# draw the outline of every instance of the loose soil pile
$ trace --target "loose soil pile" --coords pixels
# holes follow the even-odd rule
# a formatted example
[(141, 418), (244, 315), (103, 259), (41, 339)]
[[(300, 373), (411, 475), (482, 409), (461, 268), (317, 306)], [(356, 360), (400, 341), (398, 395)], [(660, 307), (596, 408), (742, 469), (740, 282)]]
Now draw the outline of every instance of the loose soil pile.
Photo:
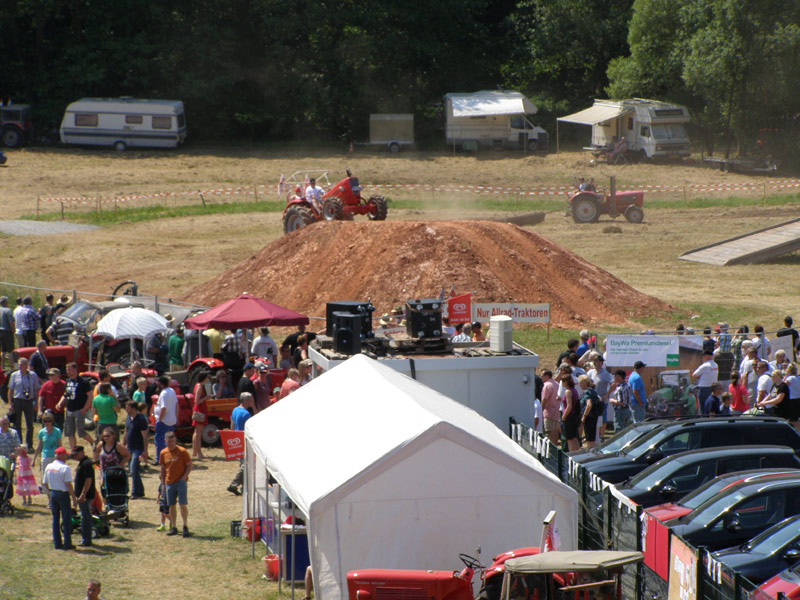
[(315, 224), (278, 239), (253, 256), (215, 278), (188, 291), (183, 299), (206, 305), (214, 305), (245, 291), (310, 315), (324, 315), (326, 301), (371, 299), (379, 314), (408, 299), (437, 297), (442, 287), (449, 291), (452, 285), (458, 293), (472, 292), (473, 302), (551, 303), (551, 325), (568, 328), (591, 323), (625, 323), (638, 317), (664, 312), (672, 308), (668, 304), (639, 292), (612, 275), (539, 235), (510, 224), (485, 221), (377, 222), (352, 222), (340, 221)]

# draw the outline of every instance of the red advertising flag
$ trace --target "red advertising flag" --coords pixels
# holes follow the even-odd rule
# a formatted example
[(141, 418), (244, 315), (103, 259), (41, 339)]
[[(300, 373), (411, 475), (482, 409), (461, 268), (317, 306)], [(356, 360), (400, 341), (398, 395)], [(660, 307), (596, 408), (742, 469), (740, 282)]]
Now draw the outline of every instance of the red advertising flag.
[(226, 460), (234, 460), (244, 458), (245, 453), (244, 432), (242, 431), (220, 430), (221, 441), (225, 454)]
[(448, 298), (448, 316), (450, 324), (461, 323), (467, 323), (471, 321), (471, 294), (469, 293)]

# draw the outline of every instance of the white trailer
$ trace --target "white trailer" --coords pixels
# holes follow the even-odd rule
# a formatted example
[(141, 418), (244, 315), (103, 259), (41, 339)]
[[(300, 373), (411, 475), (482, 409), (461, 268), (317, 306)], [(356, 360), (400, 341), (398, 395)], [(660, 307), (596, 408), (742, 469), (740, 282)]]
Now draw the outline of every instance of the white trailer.
[(480, 91), (473, 93), (449, 93), (444, 96), (446, 125), (446, 142), (455, 146), (460, 146), (464, 149), (475, 149), (479, 146), (514, 148), (522, 148), (532, 151), (546, 151), (548, 147), (548, 134), (544, 129), (531, 123), (525, 116), (536, 114), (537, 106), (521, 93), (514, 91)]
[(404, 146), (412, 146), (414, 142), (414, 114), (370, 114), (370, 145), (377, 145), (384, 146), (390, 153), (395, 154)]
[[(504, 431), (508, 431), (509, 417), (513, 417), (516, 421), (533, 426), (533, 405), (535, 382), (534, 374), (539, 362), (539, 356), (514, 342), (512, 352), (490, 356), (470, 356), (459, 353), (402, 355), (382, 357), (376, 359), (382, 364), (413, 378), (475, 411)], [(308, 352), (316, 370), (327, 371), (345, 362), (348, 356), (332, 355), (327, 351), (311, 347)], [(463, 345), (476, 347), (482, 344), (471, 343)]]
[(183, 102), (170, 100), (138, 99), (130, 97), (119, 98), (84, 98), (71, 103), (66, 108), (61, 125), (60, 134), (61, 142), (65, 144), (103, 146), (112, 147), (119, 151), (123, 151), (129, 147), (176, 147), (186, 139), (187, 132)]
[(690, 141), (685, 125), (691, 119), (685, 106), (653, 100), (634, 98), (623, 100), (595, 100), (593, 106), (577, 113), (559, 118), (558, 122), (583, 124), (592, 126), (591, 148), (610, 147), (615, 137), (618, 141), (625, 137), (629, 155), (635, 158), (676, 158), (690, 156)]

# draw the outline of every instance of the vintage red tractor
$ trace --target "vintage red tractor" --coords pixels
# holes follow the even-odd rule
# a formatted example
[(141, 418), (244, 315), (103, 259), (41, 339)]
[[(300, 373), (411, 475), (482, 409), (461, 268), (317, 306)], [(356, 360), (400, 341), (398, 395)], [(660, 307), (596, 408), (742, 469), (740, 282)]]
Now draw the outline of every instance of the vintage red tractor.
[(643, 203), (644, 191), (628, 191), (616, 192), (616, 176), (610, 176), (610, 191), (606, 194), (602, 188), (598, 191), (591, 189), (579, 189), (571, 193), (568, 202), (568, 213), (576, 223), (589, 223), (596, 222), (601, 214), (607, 214), (613, 218), (624, 216), (630, 223), (641, 223), (644, 218)]
[(329, 188), (322, 198), (320, 211), (303, 197), (299, 196), (291, 196), (288, 201), (283, 213), (284, 232), (289, 233), (320, 220), (352, 220), (355, 215), (367, 215), (370, 220), (385, 220), (387, 215), (387, 203), (384, 197), (379, 195), (373, 195), (365, 200), (361, 194), (362, 188), (357, 177), (352, 177), (351, 172), (347, 169), (347, 177)]

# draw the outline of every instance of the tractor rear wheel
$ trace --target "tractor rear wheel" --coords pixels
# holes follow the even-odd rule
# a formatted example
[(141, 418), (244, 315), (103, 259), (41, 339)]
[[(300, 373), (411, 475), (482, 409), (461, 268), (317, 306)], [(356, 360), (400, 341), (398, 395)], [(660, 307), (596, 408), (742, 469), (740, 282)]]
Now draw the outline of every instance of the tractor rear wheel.
[(369, 198), (367, 204), (370, 209), (371, 210), (367, 213), (370, 220), (384, 220), (387, 218), (388, 210), (387, 202), (384, 197), (376, 195)]
[(336, 198), (330, 198), (325, 200), (322, 207), (322, 214), (324, 219), (328, 221), (335, 220), (343, 220), (345, 217), (344, 212), (344, 208), (340, 199)]
[(22, 140), (22, 136), (20, 131), (17, 127), (13, 126), (8, 126), (2, 130), (2, 140), (3, 144), (10, 148), (15, 148), (20, 145)]
[(644, 214), (643, 210), (639, 206), (631, 205), (625, 210), (624, 215), (627, 221), (637, 224), (642, 223), (644, 218)]
[(299, 206), (293, 206), (286, 210), (283, 218), (284, 228), (284, 233), (287, 234), (302, 228), (314, 222), (314, 217), (310, 208), (298, 205)]
[(587, 196), (577, 198), (572, 201), (572, 214), (573, 220), (577, 223), (587, 223), (596, 222), (599, 216), (599, 208), (594, 198)]

